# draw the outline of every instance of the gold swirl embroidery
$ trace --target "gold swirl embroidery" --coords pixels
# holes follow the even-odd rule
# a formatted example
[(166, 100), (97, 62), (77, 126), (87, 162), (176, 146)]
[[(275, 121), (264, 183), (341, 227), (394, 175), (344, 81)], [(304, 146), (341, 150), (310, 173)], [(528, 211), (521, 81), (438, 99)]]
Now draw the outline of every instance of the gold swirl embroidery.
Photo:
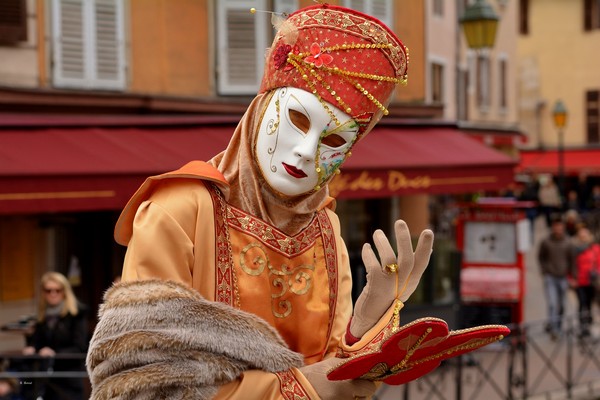
[(311, 271), (315, 269), (314, 265), (304, 264), (294, 267), (282, 264), (280, 269), (273, 267), (270, 262), (266, 250), (258, 243), (251, 243), (244, 247), (240, 255), (240, 268), (249, 275), (254, 276), (258, 276), (262, 274), (267, 266), (269, 279), (272, 286), (272, 291), (271, 296), (272, 302), (271, 306), (273, 315), (279, 318), (284, 318), (291, 314), (292, 310), (291, 302), (283, 297), (289, 292), (295, 295), (302, 295), (307, 293), (310, 289), (312, 285), (312, 275)]

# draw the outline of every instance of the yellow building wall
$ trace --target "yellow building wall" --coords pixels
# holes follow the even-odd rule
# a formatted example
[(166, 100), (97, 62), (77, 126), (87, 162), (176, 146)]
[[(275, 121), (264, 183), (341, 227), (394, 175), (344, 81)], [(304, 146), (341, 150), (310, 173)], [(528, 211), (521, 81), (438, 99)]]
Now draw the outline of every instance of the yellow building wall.
[(130, 71), (129, 76), (131, 81), (130, 88), (131, 92), (184, 96), (209, 96), (212, 92), (211, 84), (210, 53), (208, 14), (209, 16), (208, 0), (130, 0)]
[[(529, 35), (521, 36), (519, 43), (519, 56), (522, 62), (522, 68), (527, 68), (529, 77), (539, 79), (538, 93), (541, 106), (538, 117), (532, 112), (528, 112), (529, 121), (523, 121), (530, 127), (538, 126), (538, 132), (527, 132), (533, 135), (533, 143), (551, 147), (558, 145), (558, 132), (552, 120), (552, 110), (557, 99), (561, 99), (568, 110), (568, 118), (565, 130), (565, 146), (579, 146), (587, 143), (586, 125), (585, 94), (586, 90), (600, 90), (600, 29), (586, 32), (583, 27), (583, 1), (545, 0), (531, 0), (529, 14)], [(538, 118), (536, 122), (531, 118)]]

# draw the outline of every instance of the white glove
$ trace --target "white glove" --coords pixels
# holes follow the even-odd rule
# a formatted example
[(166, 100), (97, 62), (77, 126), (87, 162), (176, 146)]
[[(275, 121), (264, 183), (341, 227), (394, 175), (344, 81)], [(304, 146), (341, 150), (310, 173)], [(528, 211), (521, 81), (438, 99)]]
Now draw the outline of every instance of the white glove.
[(321, 400), (333, 400), (363, 398), (371, 398), (377, 388), (376, 384), (372, 381), (361, 379), (334, 381), (329, 380), (326, 375), (328, 371), (339, 365), (341, 359), (334, 357), (306, 366), (299, 369), (311, 384), (319, 396)]
[(394, 226), (398, 252), (397, 257), (389, 241), (381, 230), (377, 230), (373, 235), (374, 243), (379, 255), (380, 261), (376, 256), (370, 244), (365, 243), (362, 250), (362, 259), (367, 271), (367, 283), (355, 304), (354, 313), (350, 326), (350, 334), (356, 338), (360, 338), (379, 321), (392, 304), (395, 299), (405, 302), (415, 290), (429, 261), (433, 244), (433, 232), (428, 229), (423, 231), (420, 236), (414, 254), (409, 230), (404, 220), (397, 220)]

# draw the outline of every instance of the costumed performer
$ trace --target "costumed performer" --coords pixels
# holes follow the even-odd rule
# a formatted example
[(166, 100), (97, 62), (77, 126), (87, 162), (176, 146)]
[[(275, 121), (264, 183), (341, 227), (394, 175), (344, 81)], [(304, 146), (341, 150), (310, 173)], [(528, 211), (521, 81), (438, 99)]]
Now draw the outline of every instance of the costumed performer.
[(239, 123), (226, 150), (207, 162), (193, 161), (178, 170), (149, 178), (130, 200), (115, 227), (116, 240), (127, 247), (121, 282), (107, 291), (87, 359), (94, 399), (117, 398), (321, 399), (369, 398), (378, 385), (368, 379), (327, 380), (327, 373), (340, 361), (335, 356), (341, 342), (349, 344), (374, 335), (392, 318), (397, 318), (402, 304), (415, 289), (430, 258), (433, 232), (424, 230), (414, 251), (409, 231), (403, 220), (394, 223), (398, 256), (383, 231), (376, 231), (373, 237), (378, 256), (368, 243), (362, 248), (368, 283), (352, 309), (350, 262), (327, 186), (357, 144), (388, 111), (386, 107), (397, 85), (407, 80), (408, 50), (388, 27), (370, 16), (334, 5), (315, 5), (292, 13), (281, 25), (268, 54), (261, 89)]

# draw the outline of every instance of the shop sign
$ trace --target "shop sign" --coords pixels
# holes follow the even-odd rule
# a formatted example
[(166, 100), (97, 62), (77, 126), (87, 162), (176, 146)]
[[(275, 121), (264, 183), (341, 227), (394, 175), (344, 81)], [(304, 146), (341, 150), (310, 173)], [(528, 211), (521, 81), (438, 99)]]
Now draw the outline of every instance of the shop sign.
[(376, 171), (356, 171), (344, 172), (334, 177), (329, 186), (330, 195), (334, 197), (348, 198), (371, 197), (383, 197), (392, 195), (416, 193), (441, 192), (446, 191), (451, 192), (471, 190), (476, 191), (490, 184), (497, 184), (499, 178), (494, 175), (487, 175), (477, 176), (475, 172), (472, 176), (453, 176), (446, 174), (415, 173), (409, 174), (396, 170)]

